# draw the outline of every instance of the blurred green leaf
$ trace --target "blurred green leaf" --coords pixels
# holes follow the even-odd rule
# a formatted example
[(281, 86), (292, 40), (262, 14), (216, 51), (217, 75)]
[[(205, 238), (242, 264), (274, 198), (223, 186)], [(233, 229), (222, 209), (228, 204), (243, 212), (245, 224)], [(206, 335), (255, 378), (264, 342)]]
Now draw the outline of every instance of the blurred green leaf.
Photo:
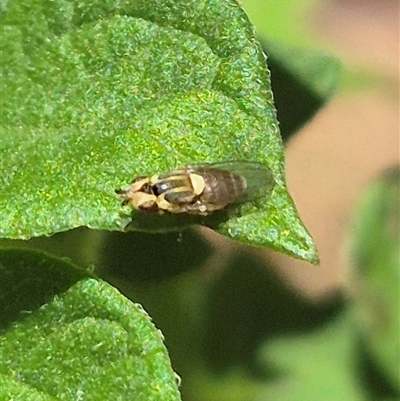
[[(3, 383), (0, 392), (0, 399), (22, 399), (105, 400), (131, 399), (140, 400), (180, 400), (177, 382), (159, 331), (154, 326), (140, 305), (133, 304), (108, 284), (90, 277), (84, 272), (69, 263), (38, 252), (14, 249), (0, 251), (0, 281), (3, 287), (1, 293), (1, 316), (10, 316), (7, 326), (2, 322), (3, 330), (0, 339), (0, 351), (1, 355), (0, 372)], [(19, 306), (19, 311), (14, 309), (12, 319), (9, 311), (3, 309), (14, 302)]]
[(320, 0), (304, 0), (300, 1), (296, 0), (270, 1), (248, 0), (242, 0), (243, 7), (247, 12), (259, 35), (265, 38), (279, 42), (283, 42), (291, 46), (304, 47), (316, 46), (320, 40), (320, 36), (316, 35), (312, 25), (310, 27), (310, 19), (315, 11), (320, 5)]
[(336, 87), (341, 66), (339, 60), (333, 57), (323, 53), (306, 49), (295, 48), (274, 42), (265, 41), (265, 47), (266, 51), (271, 53), (276, 64), (283, 66), (292, 76), (296, 77), (298, 82), (321, 99), (329, 98), (333, 93)]
[(243, 159), (260, 162), (271, 167), (276, 184), (272, 194), (257, 206), (247, 205), (239, 216), (234, 216), (222, 225), (221, 232), (245, 243), (270, 247), (316, 264), (318, 257), (312, 239), (302, 224), (285, 186), (283, 150), (264, 57), (247, 17), (235, 1), (210, 0), (199, 2), (173, 1), (53, 1), (35, 0), (27, 5), (22, 1), (3, 3), (1, 19), (1, 124), (4, 132), (1, 138), (0, 236), (7, 238), (27, 238), (59, 232), (82, 226), (105, 230), (123, 230), (131, 218), (122, 214), (114, 189), (126, 185), (136, 176), (157, 173), (190, 163)]
[[(276, 372), (273, 376), (264, 380), (260, 377), (257, 379), (238, 369), (222, 376), (211, 376), (205, 371), (197, 373), (201, 379), (198, 388), (193, 390), (194, 394), (202, 388), (202, 398), (211, 401), (239, 401), (243, 400), (252, 401), (260, 400), (303, 401), (317, 400), (332, 401), (365, 401), (361, 388), (356, 383), (354, 371), (354, 345), (352, 333), (352, 323), (350, 319), (337, 319), (327, 326), (312, 333), (277, 338), (267, 342), (260, 352), (260, 363), (265, 366), (266, 370)], [(193, 396), (192, 400), (201, 400)]]
[[(275, 374), (264, 378), (260, 377), (256, 378), (238, 367), (223, 375), (213, 375), (202, 369), (195, 373), (198, 378), (198, 388), (194, 388), (190, 399), (197, 401), (206, 399), (210, 401), (239, 401), (244, 400), (251, 401), (264, 400), (297, 401), (322, 400), (327, 401), (365, 401), (364, 395), (354, 376), (354, 347), (351, 320), (340, 318), (321, 329), (301, 335), (294, 335), (276, 338), (265, 343), (260, 352), (260, 363), (265, 366), (266, 370)], [(202, 396), (198, 397), (200, 387)]]
[(341, 69), (341, 65), (338, 59), (323, 53), (306, 49), (295, 48), (263, 39), (263, 47), (268, 56), (268, 65), (271, 72), (272, 87), (280, 125), (280, 132), (285, 142), (298, 130), (330, 99), (338, 85)]
[(346, 316), (342, 316), (324, 327), (312, 333), (296, 336), (289, 336), (285, 338), (280, 338), (267, 343), (259, 355), (262, 362), (280, 373), (269, 389), (270, 398), (285, 401), (321, 400), (328, 401), (353, 401), (364, 400), (362, 389), (357, 382), (354, 367), (355, 352), (352, 320)]
[(358, 206), (350, 235), (350, 253), (354, 269), (353, 282), (354, 294), (355, 318), (359, 324), (361, 336), (374, 360), (394, 388), (399, 392), (400, 364), (400, 248), (400, 168), (396, 167), (387, 171), (368, 188)]

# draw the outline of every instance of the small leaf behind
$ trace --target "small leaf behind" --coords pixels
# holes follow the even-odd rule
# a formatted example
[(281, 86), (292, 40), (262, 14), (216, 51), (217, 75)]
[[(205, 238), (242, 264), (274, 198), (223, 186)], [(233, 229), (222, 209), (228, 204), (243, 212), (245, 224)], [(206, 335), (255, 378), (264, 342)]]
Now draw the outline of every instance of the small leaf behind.
[[(24, 304), (19, 316), (14, 315), (13, 324), (3, 328), (0, 344), (1, 361), (0, 372), (3, 382), (1, 393), (30, 399), (99, 400), (133, 399), (138, 401), (157, 400), (180, 400), (176, 377), (171, 367), (161, 334), (154, 326), (141, 306), (133, 304), (115, 289), (103, 282), (79, 273), (79, 269), (66, 262), (32, 251), (15, 250), (0, 250), (0, 281), (10, 284), (10, 290), (3, 294), (0, 315), (4, 315), (4, 304), (10, 304), (16, 299), (32, 299), (32, 286), (38, 294), (36, 298), (40, 299), (40, 293), (57, 293), (57, 288), (63, 291), (68, 283), (66, 275), (75, 276), (76, 283), (63, 292), (46, 301), (38, 310), (37, 303)], [(19, 273), (21, 281), (19, 288), (15, 280)], [(25, 267), (27, 277), (22, 276)], [(35, 272), (36, 283), (32, 281)], [(63, 273), (56, 275), (62, 269)], [(38, 394), (36, 399), (33, 393)]]

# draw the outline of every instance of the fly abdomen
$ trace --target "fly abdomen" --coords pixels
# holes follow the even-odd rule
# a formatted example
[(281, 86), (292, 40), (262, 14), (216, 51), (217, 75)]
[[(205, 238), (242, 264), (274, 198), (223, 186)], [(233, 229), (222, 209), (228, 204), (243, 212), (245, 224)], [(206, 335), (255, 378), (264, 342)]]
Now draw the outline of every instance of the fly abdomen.
[(246, 181), (243, 177), (221, 170), (208, 168), (198, 172), (200, 172), (204, 179), (205, 185), (202, 195), (202, 199), (213, 204), (225, 205), (234, 203), (246, 192)]

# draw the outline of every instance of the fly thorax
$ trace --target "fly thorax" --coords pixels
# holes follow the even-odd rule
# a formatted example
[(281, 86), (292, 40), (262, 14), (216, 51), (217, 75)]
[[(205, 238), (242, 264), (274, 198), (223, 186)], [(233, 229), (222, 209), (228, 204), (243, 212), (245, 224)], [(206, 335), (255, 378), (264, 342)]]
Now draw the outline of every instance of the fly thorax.
[(146, 192), (136, 192), (132, 194), (130, 198), (130, 202), (135, 209), (150, 210), (157, 208), (157, 206), (156, 202), (157, 198), (154, 195), (145, 193)]
[(151, 188), (149, 183), (149, 179), (145, 177), (140, 177), (134, 180), (133, 180), (129, 188), (128, 193), (130, 197), (133, 193), (138, 192), (142, 192), (150, 194), (151, 192)]
[(194, 194), (198, 195), (202, 194), (205, 188), (205, 181), (203, 177), (201, 175), (192, 173), (192, 174), (189, 175)]
[(197, 195), (195, 194), (189, 174), (185, 173), (178, 173), (174, 172), (170, 174), (158, 177), (158, 181), (153, 184), (152, 188), (153, 192), (156, 197), (162, 197), (163, 207), (164, 205), (164, 200), (174, 205), (184, 204), (193, 202)]
[(244, 193), (246, 189), (246, 182), (244, 178), (238, 175), (232, 174), (226, 171), (213, 169), (214, 170), (209, 170), (205, 176), (205, 189), (203, 195), (204, 199), (210, 203), (224, 206), (225, 205), (235, 203)]

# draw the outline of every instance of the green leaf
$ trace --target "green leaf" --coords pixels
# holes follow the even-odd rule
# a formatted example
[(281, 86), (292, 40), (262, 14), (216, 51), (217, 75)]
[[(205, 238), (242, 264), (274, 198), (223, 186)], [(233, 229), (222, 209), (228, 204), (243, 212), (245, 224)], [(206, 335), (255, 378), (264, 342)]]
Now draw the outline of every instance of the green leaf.
[(312, 333), (276, 339), (266, 344), (260, 354), (261, 359), (265, 365), (280, 372), (279, 376), (269, 388), (270, 399), (279, 399), (283, 401), (321, 400), (330, 401), (360, 401), (365, 399), (361, 385), (355, 380), (356, 374), (354, 361), (356, 357), (356, 350), (353, 333), (353, 321), (345, 315), (336, 319), (326, 326)]
[(206, 371), (202, 370), (196, 375), (201, 379), (196, 383), (199, 387), (193, 389), (193, 394), (197, 394), (201, 390), (204, 399), (211, 401), (273, 400), (288, 401), (308, 401), (313, 400), (336, 401), (364, 401), (365, 397), (361, 388), (355, 379), (354, 364), (354, 338), (351, 333), (352, 329), (352, 323), (350, 319), (341, 319), (330, 323), (327, 327), (318, 330), (312, 333), (275, 338), (266, 342), (260, 351), (260, 362), (271, 375), (263, 380), (260, 376), (256, 378), (244, 370), (238, 368), (220, 376), (211, 375)]
[(400, 253), (400, 169), (398, 166), (385, 172), (368, 187), (357, 208), (350, 234), (350, 251), (354, 269), (352, 278), (353, 282), (352, 288), (356, 288), (354, 303), (354, 318), (359, 326), (362, 339), (374, 362), (396, 391), (400, 391), (399, 379), (400, 371), (400, 310), (400, 271), (399, 267)]
[[(38, 252), (14, 249), (16, 250), (0, 250), (0, 281), (2, 285), (0, 315), (8, 317), (8, 323), (2, 322), (2, 334), (0, 338), (0, 351), (1, 355), (0, 372), (2, 382), (0, 399), (47, 400), (57, 399), (70, 400), (116, 400), (120, 399), (151, 400), (180, 400), (176, 378), (172, 370), (166, 350), (162, 342), (162, 337), (140, 305), (133, 304), (108, 284), (93, 278), (69, 263)], [(19, 306), (11, 311), (4, 308), (14, 302)]]
[(0, 330), (4, 329), (12, 322), (20, 317), (20, 313), (35, 310), (52, 299), (57, 294), (65, 291), (71, 286), (81, 279), (92, 276), (89, 272), (78, 268), (69, 262), (46, 254), (31, 250), (26, 250), (15, 248), (4, 249), (0, 248), (0, 299), (1, 321)]
[(298, 82), (311, 91), (321, 99), (327, 99), (332, 95), (336, 87), (341, 66), (340, 62), (336, 58), (320, 52), (304, 49), (294, 48), (283, 44), (266, 41), (265, 46), (266, 50), (271, 53), (276, 63), (284, 67), (291, 75), (296, 77)]
[(274, 172), (275, 188), (257, 207), (246, 207), (239, 216), (233, 216), (221, 227), (221, 232), (245, 243), (272, 247), (294, 256), (316, 263), (318, 259), (314, 243), (301, 222), (285, 186), (283, 150), (264, 55), (245, 14), (235, 1), (206, 0), (197, 2), (177, 1), (53, 1), (36, 0), (27, 6), (20, 0), (3, 4), (1, 32), (1, 123), (4, 131), (0, 143), (2, 170), (0, 193), (0, 237), (24, 239), (63, 231), (82, 226), (105, 230), (123, 230), (132, 218), (123, 214), (115, 189), (124, 186), (137, 176), (164, 172), (185, 164), (244, 159), (265, 164)]
[(295, 0), (287, 0), (278, 2), (253, 0), (243, 0), (242, 3), (251, 20), (254, 24), (260, 36), (281, 42), (287, 43), (288, 45), (300, 47), (307, 47), (319, 45), (319, 38), (315, 31), (310, 26), (310, 14), (320, 6), (319, 0), (305, 0), (301, 1)]
[(279, 43), (262, 40), (263, 47), (268, 55), (268, 65), (271, 72), (272, 87), (274, 94), (274, 100), (278, 113), (278, 117), (280, 124), (280, 132), (285, 142), (310, 119), (332, 96), (338, 84), (341, 71), (341, 65), (339, 60), (320, 52), (296, 48)]

